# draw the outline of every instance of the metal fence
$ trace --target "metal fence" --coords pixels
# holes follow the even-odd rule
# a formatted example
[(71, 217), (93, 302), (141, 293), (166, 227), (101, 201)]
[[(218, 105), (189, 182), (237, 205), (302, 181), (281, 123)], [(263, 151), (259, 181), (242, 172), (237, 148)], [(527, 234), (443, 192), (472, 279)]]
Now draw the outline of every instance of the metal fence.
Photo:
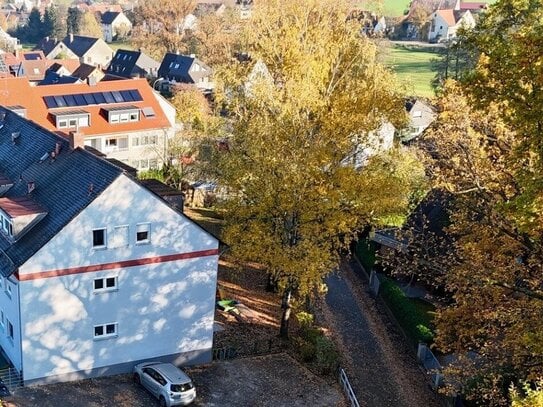
[(23, 382), (21, 374), (17, 370), (13, 368), (6, 368), (4, 369), (0, 369), (0, 378), (4, 385), (11, 391), (15, 389), (23, 386)]
[(352, 388), (349, 381), (346, 373), (344, 369), (340, 367), (339, 372), (339, 381), (345, 394), (347, 397), (350, 403), (351, 407), (360, 407), (360, 405)]
[(282, 352), (284, 349), (282, 341), (277, 338), (272, 338), (268, 339), (255, 341), (249, 344), (230, 346), (213, 349), (213, 360), (227, 360), (236, 358), (269, 354), (278, 353)]

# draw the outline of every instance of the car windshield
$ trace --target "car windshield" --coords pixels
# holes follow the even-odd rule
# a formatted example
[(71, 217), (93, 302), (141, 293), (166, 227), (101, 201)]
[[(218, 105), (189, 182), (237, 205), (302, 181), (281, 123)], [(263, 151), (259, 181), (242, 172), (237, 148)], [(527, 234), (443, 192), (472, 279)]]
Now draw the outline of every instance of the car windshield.
[(192, 382), (188, 382), (190, 383), (180, 384), (171, 384), (171, 391), (174, 392), (184, 392), (189, 390), (193, 388), (193, 386)]

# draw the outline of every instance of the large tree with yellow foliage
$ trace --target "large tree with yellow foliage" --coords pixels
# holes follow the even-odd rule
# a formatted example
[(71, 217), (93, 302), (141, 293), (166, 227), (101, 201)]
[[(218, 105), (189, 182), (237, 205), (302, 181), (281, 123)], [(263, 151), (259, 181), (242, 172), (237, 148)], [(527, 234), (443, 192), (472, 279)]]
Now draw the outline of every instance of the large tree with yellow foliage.
[(375, 45), (360, 34), (360, 26), (347, 18), (350, 9), (347, 4), (322, 0), (271, 0), (257, 4), (242, 36), (243, 59), (216, 73), (219, 81), (217, 103), (223, 104), (232, 122), (232, 135), (227, 152), (223, 154), (220, 166), (222, 181), (229, 189), (228, 216), (224, 237), (237, 259), (262, 263), (283, 294), (283, 311), (280, 333), (287, 336), (292, 295), (304, 299), (322, 284), (323, 277), (337, 268), (340, 249), (346, 247), (358, 231), (370, 224), (378, 224), (381, 218), (406, 212), (412, 190), (424, 178), (417, 156), (401, 149), (395, 149), (373, 156), (359, 169), (350, 164), (352, 153), (372, 140), (369, 136), (385, 122), (401, 125), (405, 123), (403, 100), (396, 91), (394, 78), (388, 69), (377, 63)]
[(507, 388), (522, 379), (529, 382), (543, 376), (543, 63), (541, 51), (543, 44), (543, 6), (540, 0), (503, 0), (498, 2), (483, 15), (474, 31), (466, 35), (468, 44), (479, 56), (476, 68), (459, 84), (448, 84), (441, 100), (441, 113), (437, 123), (426, 137), (426, 144), (433, 160), (430, 170), (436, 185), (449, 191), (455, 198), (447, 232), (452, 242), (448, 255), (427, 259), (434, 267), (435, 277), (451, 292), (453, 302), (439, 311), (437, 318), (437, 345), (441, 350), (455, 353), (459, 359), (447, 369), (450, 384), (460, 387), (467, 395), (486, 405), (506, 405), (510, 403)]

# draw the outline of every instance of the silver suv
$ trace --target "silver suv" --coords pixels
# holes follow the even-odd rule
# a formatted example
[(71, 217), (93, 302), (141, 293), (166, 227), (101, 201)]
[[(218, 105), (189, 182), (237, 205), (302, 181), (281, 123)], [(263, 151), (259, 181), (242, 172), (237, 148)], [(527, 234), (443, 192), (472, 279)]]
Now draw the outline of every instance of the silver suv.
[(190, 378), (181, 370), (172, 364), (159, 362), (146, 362), (138, 364), (134, 368), (134, 378), (137, 383), (142, 385), (156, 397), (157, 397), (162, 407), (167, 407), (183, 405), (189, 405), (196, 397), (196, 390)]

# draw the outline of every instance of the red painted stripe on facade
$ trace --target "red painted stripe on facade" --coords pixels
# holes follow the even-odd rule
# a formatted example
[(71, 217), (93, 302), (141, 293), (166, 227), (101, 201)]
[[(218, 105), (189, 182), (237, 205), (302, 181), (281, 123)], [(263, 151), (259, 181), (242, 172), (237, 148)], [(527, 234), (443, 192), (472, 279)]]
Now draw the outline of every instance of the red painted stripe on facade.
[(54, 277), (91, 272), (138, 266), (151, 264), (164, 263), (179, 260), (196, 258), (216, 255), (220, 254), (218, 249), (211, 249), (209, 250), (197, 251), (193, 252), (143, 258), (131, 260), (93, 265), (78, 267), (45, 271), (26, 274), (19, 274), (18, 277), (19, 281), (26, 281)]

